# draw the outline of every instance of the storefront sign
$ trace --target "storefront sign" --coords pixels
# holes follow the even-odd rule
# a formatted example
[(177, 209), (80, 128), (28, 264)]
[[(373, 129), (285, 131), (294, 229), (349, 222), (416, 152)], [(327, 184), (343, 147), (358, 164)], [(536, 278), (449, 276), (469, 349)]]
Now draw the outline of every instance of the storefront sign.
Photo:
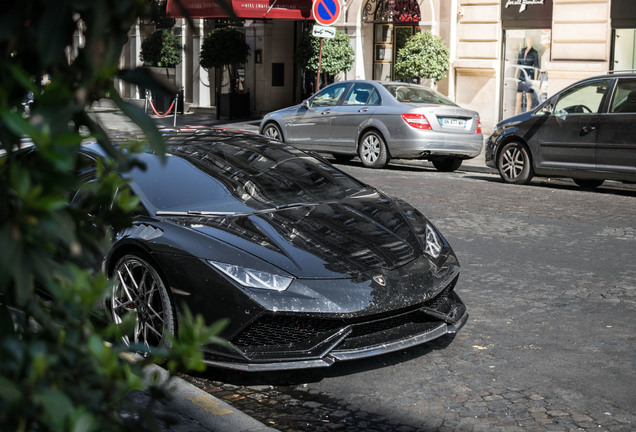
[(551, 28), (553, 5), (553, 0), (501, 0), (501, 17), (504, 28)]
[(184, 17), (186, 12), (193, 18), (230, 18), (232, 12), (237, 18), (248, 19), (280, 19), (303, 20), (311, 19), (312, 0), (278, 0), (273, 2), (269, 0), (182, 0), (178, 2), (174, 0), (168, 0), (166, 8), (167, 16), (175, 18)]
[(636, 28), (636, 8), (633, 0), (612, 0), (611, 5), (611, 12), (612, 26), (615, 28)]
[(519, 13), (525, 12), (529, 4), (530, 5), (543, 5), (545, 4), (545, 0), (507, 0), (506, 3), (505, 7), (507, 8), (517, 6), (519, 6)]

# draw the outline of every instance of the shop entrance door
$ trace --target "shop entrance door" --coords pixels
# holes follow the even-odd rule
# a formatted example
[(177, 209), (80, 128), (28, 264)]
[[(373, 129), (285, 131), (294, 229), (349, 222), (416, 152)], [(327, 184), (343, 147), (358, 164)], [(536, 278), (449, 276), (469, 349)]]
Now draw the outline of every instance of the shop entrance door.
[(402, 77), (396, 76), (394, 70), (394, 64), (397, 53), (400, 49), (404, 47), (407, 41), (415, 32), (417, 27), (409, 25), (396, 25), (395, 24), (375, 24), (374, 33), (374, 56), (373, 79), (377, 80), (392, 81), (396, 80), (401, 81)]

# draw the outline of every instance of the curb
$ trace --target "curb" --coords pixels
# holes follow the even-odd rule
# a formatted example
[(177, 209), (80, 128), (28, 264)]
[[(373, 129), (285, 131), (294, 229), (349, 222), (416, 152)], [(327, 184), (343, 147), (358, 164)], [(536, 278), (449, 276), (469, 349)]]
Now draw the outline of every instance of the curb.
[[(157, 365), (153, 364), (144, 368), (146, 384), (152, 383), (166, 389), (170, 397), (169, 408), (181, 416), (190, 419), (193, 426), (197, 424), (212, 431), (255, 432), (274, 432), (278, 430), (267, 426), (233, 407), (227, 403), (214, 397), (202, 390), (175, 375), (170, 375), (168, 371)], [(193, 430), (181, 421), (180, 426), (186, 430)]]

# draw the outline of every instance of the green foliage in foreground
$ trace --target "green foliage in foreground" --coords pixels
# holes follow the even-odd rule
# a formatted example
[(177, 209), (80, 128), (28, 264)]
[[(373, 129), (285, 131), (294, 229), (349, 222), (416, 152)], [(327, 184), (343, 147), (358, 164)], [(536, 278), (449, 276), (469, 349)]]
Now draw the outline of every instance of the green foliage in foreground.
[(437, 82), (445, 78), (449, 67), (449, 52), (442, 39), (427, 31), (414, 34), (408, 40), (404, 47), (398, 51), (395, 64), (395, 74), (406, 81), (416, 80), (418, 82), (423, 78), (428, 79), (432, 79)]
[[(140, 430), (139, 426), (124, 424), (119, 415), (131, 390), (145, 388), (140, 369), (148, 362), (164, 362), (173, 370), (183, 367), (202, 368), (200, 344), (210, 341), (217, 330), (207, 328), (201, 319), (191, 317), (181, 325), (185, 338), (174, 342), (175, 351), (155, 352), (135, 363), (121, 360), (126, 348), (118, 344), (119, 336), (134, 324), (134, 315), (119, 326), (111, 325), (101, 308), (110, 292), (111, 284), (95, 267), (95, 258), (105, 255), (111, 234), (131, 224), (130, 213), (138, 203), (111, 168), (125, 169), (133, 163), (133, 156), (110, 145), (104, 129), (89, 114), (87, 108), (96, 100), (109, 97), (127, 115), (140, 126), (150, 146), (161, 153), (164, 143), (153, 122), (139, 109), (123, 101), (114, 88), (115, 77), (149, 88), (158, 88), (143, 70), (118, 71), (119, 56), (131, 26), (145, 11), (147, 0), (26, 0), (18, 2), (4, 2), (0, 22), (0, 199), (0, 390), (0, 429), (10, 431), (79, 431)], [(76, 173), (79, 144), (88, 137), (98, 140), (112, 157), (80, 205), (72, 207), (66, 204), (79, 184)], [(26, 136), (38, 150), (35, 157), (19, 162), (16, 150)], [(28, 92), (33, 92), (34, 100), (29, 116), (23, 114), (22, 104)], [(89, 220), (87, 214), (93, 208), (110, 208)], [(44, 75), (50, 76), (50, 84), (41, 82)], [(82, 39), (83, 45), (72, 45)]]

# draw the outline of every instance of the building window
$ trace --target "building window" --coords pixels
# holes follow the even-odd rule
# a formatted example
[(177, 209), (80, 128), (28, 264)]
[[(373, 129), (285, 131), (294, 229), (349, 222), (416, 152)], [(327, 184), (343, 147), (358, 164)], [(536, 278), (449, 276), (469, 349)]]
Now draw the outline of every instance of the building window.
[(504, 119), (532, 109), (542, 102), (546, 100), (548, 93), (548, 74), (542, 69), (550, 59), (551, 47), (551, 29), (513, 29), (504, 31), (504, 47), (505, 51), (503, 73), (502, 112), (500, 117)]
[(614, 31), (612, 55), (612, 63), (610, 67), (613, 70), (636, 70), (636, 29), (630, 28), (623, 28), (621, 29), (615, 29)]
[(373, 79), (382, 80), (392, 80), (393, 45), (393, 26), (389, 24), (375, 24), (374, 35), (374, 58)]

